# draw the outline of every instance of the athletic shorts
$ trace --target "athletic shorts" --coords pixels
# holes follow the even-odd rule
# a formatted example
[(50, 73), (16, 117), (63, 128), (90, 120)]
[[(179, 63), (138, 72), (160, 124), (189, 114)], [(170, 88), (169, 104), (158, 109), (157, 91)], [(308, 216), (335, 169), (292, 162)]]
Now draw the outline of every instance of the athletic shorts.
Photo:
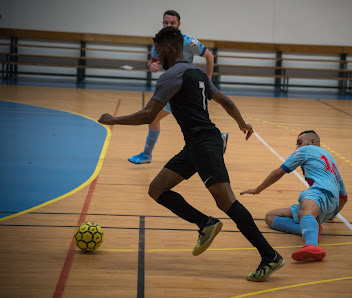
[(199, 175), (206, 187), (210, 187), (212, 185), (217, 183), (230, 182), (228, 174), (223, 157), (223, 142), (220, 131), (218, 129), (215, 129), (204, 132), (200, 132), (195, 141), (193, 138), (192, 142), (187, 143), (184, 148), (165, 165), (166, 168), (177, 173), (185, 179), (188, 179), (198, 172)]
[(166, 102), (168, 103), (164, 106), (163, 110), (167, 111), (168, 113), (172, 114), (171, 107), (169, 102)]
[(338, 213), (339, 203), (339, 198), (334, 197), (331, 193), (325, 190), (316, 188), (310, 188), (300, 193), (298, 200), (300, 204), (291, 205), (290, 207), (293, 217), (295, 223), (299, 223), (298, 217), (298, 213), (300, 209), (300, 205), (303, 200), (308, 199), (313, 201), (317, 203), (319, 207), (319, 214), (318, 219), (321, 224), (327, 221)]

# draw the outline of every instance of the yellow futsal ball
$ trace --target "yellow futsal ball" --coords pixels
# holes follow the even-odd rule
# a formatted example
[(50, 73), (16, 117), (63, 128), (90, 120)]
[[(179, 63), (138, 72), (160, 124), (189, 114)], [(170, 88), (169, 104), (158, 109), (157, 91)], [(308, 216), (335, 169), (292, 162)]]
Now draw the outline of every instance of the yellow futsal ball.
[(91, 222), (86, 222), (77, 227), (77, 228), (74, 234), (74, 238), (77, 246), (84, 251), (88, 252), (96, 250), (102, 243), (103, 241), (103, 231), (101, 227), (95, 223)]

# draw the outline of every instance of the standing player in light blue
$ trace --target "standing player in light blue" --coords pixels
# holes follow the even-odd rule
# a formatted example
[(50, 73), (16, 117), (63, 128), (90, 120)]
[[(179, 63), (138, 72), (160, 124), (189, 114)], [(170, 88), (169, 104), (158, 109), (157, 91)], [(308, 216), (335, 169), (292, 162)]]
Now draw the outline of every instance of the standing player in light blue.
[(240, 194), (258, 194), (265, 189), (280, 179), (284, 174), (292, 172), (300, 165), (304, 176), (310, 187), (299, 195), (298, 204), (293, 205), (288, 208), (275, 209), (270, 211), (266, 214), (265, 221), (271, 228), (288, 233), (302, 235), (305, 241), (305, 246), (292, 254), (292, 258), (297, 261), (302, 261), (309, 259), (320, 261), (325, 257), (326, 253), (318, 244), (321, 229), (320, 225), (335, 216), (343, 207), (347, 201), (347, 195), (345, 187), (335, 161), (329, 152), (320, 147), (320, 138), (313, 130), (302, 132), (297, 139), (297, 148), (280, 167), (273, 171), (257, 188), (244, 191)]
[[(160, 132), (160, 121), (164, 118), (172, 113), (171, 110), (169, 102), (157, 116), (152, 123), (149, 124), (149, 130), (145, 145), (144, 151), (141, 153), (127, 159), (132, 163), (139, 164), (150, 163), (152, 158), (152, 152), (159, 136)], [(196, 39), (182, 33), (184, 41), (183, 48), (183, 53), (186, 61), (192, 63), (193, 61), (194, 55), (198, 55), (206, 59), (206, 73), (211, 81), (212, 80), (212, 76), (214, 64), (214, 58), (211, 52), (200, 42)], [(162, 23), (164, 28), (170, 26), (179, 29), (181, 24), (180, 20), (180, 16), (175, 10), (169, 10), (164, 13)], [(147, 65), (150, 71), (155, 73), (159, 71), (159, 65), (158, 56), (153, 45), (151, 58)], [(222, 133), (221, 136), (224, 143), (223, 152), (225, 153), (228, 137), (228, 133)]]

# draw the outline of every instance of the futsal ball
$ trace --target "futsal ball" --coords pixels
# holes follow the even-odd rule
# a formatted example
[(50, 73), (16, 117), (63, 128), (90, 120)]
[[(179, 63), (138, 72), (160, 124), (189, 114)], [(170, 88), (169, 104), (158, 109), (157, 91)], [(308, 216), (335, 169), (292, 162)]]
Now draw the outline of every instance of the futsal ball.
[(86, 252), (90, 252), (95, 250), (102, 244), (103, 240), (103, 231), (101, 227), (95, 223), (91, 222), (86, 222), (77, 227), (77, 228), (74, 234), (74, 238), (77, 246), (82, 250)]

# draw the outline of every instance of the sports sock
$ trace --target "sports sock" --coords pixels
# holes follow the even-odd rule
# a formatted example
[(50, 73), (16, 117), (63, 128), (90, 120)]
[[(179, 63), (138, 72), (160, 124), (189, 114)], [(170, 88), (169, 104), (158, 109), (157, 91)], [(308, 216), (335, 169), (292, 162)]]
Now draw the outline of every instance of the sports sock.
[(300, 220), (300, 224), (303, 238), (305, 239), (305, 244), (308, 245), (313, 245), (318, 246), (318, 240), (319, 226), (317, 220), (311, 215), (304, 215)]
[(300, 224), (295, 223), (293, 219), (288, 217), (282, 217), (276, 216), (271, 225), (271, 228), (277, 230), (287, 233), (289, 233), (298, 235), (302, 235), (301, 228)]
[(273, 259), (275, 256), (275, 252), (274, 250), (267, 241), (257, 227), (251, 215), (247, 209), (237, 200), (236, 200), (229, 209), (226, 213), (236, 224), (241, 233), (242, 233), (253, 246), (257, 248), (262, 258), (269, 259)]
[(146, 140), (145, 147), (143, 152), (147, 157), (151, 157), (152, 153), (152, 152), (157, 141), (158, 137), (160, 133), (160, 130), (153, 130), (149, 129), (148, 135)]
[(157, 203), (162, 205), (171, 211), (175, 214), (189, 222), (197, 224), (201, 231), (206, 225), (209, 219), (209, 217), (205, 215), (187, 203), (183, 197), (179, 194), (173, 191), (169, 190), (161, 194), (161, 196), (157, 199)]

